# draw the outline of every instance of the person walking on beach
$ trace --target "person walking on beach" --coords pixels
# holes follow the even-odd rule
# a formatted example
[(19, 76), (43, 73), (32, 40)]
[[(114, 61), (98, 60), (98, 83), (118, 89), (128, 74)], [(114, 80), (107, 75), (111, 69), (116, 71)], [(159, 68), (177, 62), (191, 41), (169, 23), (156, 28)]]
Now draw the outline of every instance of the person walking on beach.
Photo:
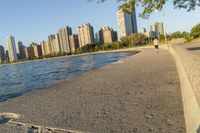
[(154, 39), (153, 44), (154, 46), (157, 51), (158, 54), (159, 51), (159, 43), (157, 39)]

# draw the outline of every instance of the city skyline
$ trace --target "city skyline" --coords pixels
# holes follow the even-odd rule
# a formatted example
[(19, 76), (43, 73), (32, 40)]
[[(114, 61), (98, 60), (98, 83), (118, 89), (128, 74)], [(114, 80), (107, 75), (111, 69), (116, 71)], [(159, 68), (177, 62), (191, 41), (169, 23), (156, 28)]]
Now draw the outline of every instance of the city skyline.
[(90, 23), (86, 23), (88, 24), (83, 24), (77, 27), (77, 34), (73, 34), (72, 31), (71, 27), (67, 26), (65, 26), (61, 28), (57, 31), (57, 33), (49, 35), (47, 40), (46, 41), (44, 40), (39, 43), (32, 42), (28, 47), (27, 45), (27, 47), (23, 45), (23, 42), (19, 41), (15, 41), (15, 40), (14, 36), (9, 36), (6, 38), (7, 42), (8, 49), (6, 53), (4, 51), (4, 47), (0, 45), (1, 46), (0, 53), (0, 63), (11, 63), (20, 60), (29, 59), (27, 60), (33, 59), (37, 59), (46, 58), (46, 56), (51, 57), (52, 59), (52, 57), (76, 53), (76, 51), (75, 50), (89, 44), (93, 44), (93, 45), (97, 44), (102, 45), (106, 43), (111, 43), (115, 41), (117, 41), (117, 32), (112, 30), (114, 29), (108, 27), (106, 28), (104, 27), (100, 29), (99, 33), (99, 35), (101, 30), (102, 32), (100, 36), (101, 41), (95, 43), (93, 27)]
[[(102, 27), (108, 26), (114, 28), (112, 29), (117, 30), (117, 21), (116, 12), (119, 5), (114, 2), (108, 1), (103, 4), (97, 4), (94, 2), (88, 2), (84, 0), (77, 4), (82, 4), (82, 7), (76, 12), (71, 13), (71, 11), (77, 2), (75, 1), (70, 1), (66, 2), (61, 0), (57, 5), (61, 8), (57, 11), (50, 11), (50, 10), (55, 2), (54, 0), (50, 1), (45, 0), (37, 5), (37, 2), (28, 2), (24, 0), (20, 0), (20, 2), (15, 2), (10, 0), (1, 2), (0, 17), (1, 17), (0, 28), (1, 29), (0, 36), (0, 45), (3, 45), (7, 50), (5, 38), (10, 35), (15, 36), (17, 42), (19, 40), (23, 42), (26, 47), (32, 42), (36, 42), (38, 43), (43, 40), (46, 40), (48, 35), (55, 33), (59, 27), (62, 27), (68, 25), (73, 28), (73, 33), (77, 33), (76, 29), (79, 25), (90, 22), (94, 28), (95, 34)], [(172, 5), (168, 3), (164, 8), (166, 16), (167, 21), (170, 17), (172, 21), (176, 17), (180, 18), (186, 23), (178, 23), (174, 21), (166, 22), (167, 33), (174, 31), (181, 30), (188, 30), (195, 24), (197, 24), (199, 19), (196, 14), (200, 11), (198, 7), (195, 11), (189, 12), (184, 11), (186, 10), (172, 10)], [(145, 20), (138, 17), (138, 13), (142, 11), (140, 7), (136, 7), (138, 29), (139, 32), (142, 27), (144, 27), (149, 31), (149, 25), (157, 21), (163, 21), (162, 17), (162, 13), (156, 12), (150, 16), (149, 20)], [(9, 3), (13, 2), (13, 9), (7, 13), (7, 15), (4, 14)], [(42, 10), (42, 14), (38, 14), (40, 7), (44, 6), (45, 4), (46, 11)], [(38, 11), (33, 9), (33, 7), (37, 7)], [(17, 21), (11, 21), (10, 22), (11, 18)], [(29, 6), (30, 10), (26, 10)], [(28, 14), (31, 16), (24, 16)], [(190, 22), (191, 19), (195, 21)], [(47, 2), (49, 3), (47, 7)], [(14, 10), (16, 8), (19, 10)], [(52, 22), (50, 21), (56, 19)], [(32, 5), (30, 9), (31, 3)], [(101, 21), (106, 20), (108, 21)], [(27, 11), (27, 13), (24, 12)], [(173, 12), (173, 14), (170, 13)]]

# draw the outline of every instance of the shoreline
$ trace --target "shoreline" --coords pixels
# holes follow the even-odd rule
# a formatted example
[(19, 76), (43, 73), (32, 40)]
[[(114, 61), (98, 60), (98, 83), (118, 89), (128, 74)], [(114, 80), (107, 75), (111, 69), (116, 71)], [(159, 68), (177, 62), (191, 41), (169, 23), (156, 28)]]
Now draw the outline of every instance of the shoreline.
[[(119, 63), (125, 59), (138, 53), (142, 51), (134, 49), (121, 49), (121, 50), (105, 51), (101, 51), (97, 52), (89, 53), (82, 54), (69, 56), (63, 57), (57, 57), (57, 59), (64, 58), (72, 58), (82, 56), (94, 55), (99, 54), (117, 53), (125, 53), (130, 54), (125, 57), (120, 59), (120, 60), (110, 63), (109, 63), (104, 66), (89, 70), (89, 71), (81, 73), (77, 75), (71, 76), (67, 78), (62, 79), (54, 81), (53, 80), (53, 84), (51, 83), (45, 86), (46, 87), (41, 87), (21, 94), (21, 93), (14, 94), (14, 97), (9, 98), (2, 100), (0, 98), (0, 103), (2, 103), (16, 98), (24, 95), (31, 94), (31, 93), (45, 89), (53, 85), (59, 84), (66, 81), (67, 80), (68, 80), (75, 77), (80, 76), (89, 72), (96, 71), (97, 69), (101, 69), (103, 67), (117, 63)], [(48, 59), (43, 59), (46, 60), (52, 60), (56, 58), (50, 58)], [(26, 62), (21, 62), (24, 63)], [(40, 61), (42, 61), (41, 59)], [(19, 64), (21, 64), (20, 62)]]
[(151, 47), (151, 45), (147, 45), (145, 46), (137, 47), (129, 48), (119, 49), (115, 50), (103, 51), (92, 52), (79, 54), (68, 55), (56, 57), (50, 58), (46, 58), (33, 60), (29, 60), (25, 61), (12, 63), (4, 64), (0, 64), (0, 68), (2, 66), (10, 65), (21, 64), (31, 62), (43, 61), (48, 60), (58, 59), (63, 58), (67, 58), (76, 57), (89, 55), (100, 54), (109, 53), (124, 52), (128, 52), (136, 50), (134, 51), (136, 52), (140, 52), (140, 50), (137, 50), (140, 48)]

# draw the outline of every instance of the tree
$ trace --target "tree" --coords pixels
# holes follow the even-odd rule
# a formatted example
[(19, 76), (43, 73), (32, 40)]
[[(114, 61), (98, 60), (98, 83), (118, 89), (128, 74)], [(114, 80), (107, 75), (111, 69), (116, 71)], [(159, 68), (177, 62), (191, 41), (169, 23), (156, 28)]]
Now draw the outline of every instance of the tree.
[(193, 28), (192, 26), (191, 33), (191, 34), (193, 38), (197, 38), (200, 37), (200, 24), (195, 25)]
[[(123, 3), (121, 8), (124, 10), (132, 9), (133, 6), (137, 5), (141, 5), (143, 9), (142, 13), (140, 13), (140, 16), (144, 18), (148, 18), (150, 14), (156, 10), (157, 10), (161, 11), (163, 7), (166, 3), (169, 0), (114, 0), (117, 2), (125, 2)], [(200, 6), (200, 0), (172, 0), (172, 2), (174, 6), (174, 8), (183, 8), (187, 10), (188, 11), (194, 10), (197, 6)], [(99, 3), (101, 3), (106, 1), (108, 0), (95, 0), (96, 1)], [(89, 1), (93, 1), (93, 0), (89, 0)]]
[(124, 37), (120, 38), (120, 39), (122, 46), (123, 47), (127, 47), (130, 43), (130, 41), (128, 37)]
[(148, 40), (145, 36), (145, 35), (138, 33), (140, 34), (136, 33), (134, 34), (133, 34), (128, 37), (130, 41), (130, 44), (128, 44), (132, 47), (136, 45), (143, 45), (148, 43)]

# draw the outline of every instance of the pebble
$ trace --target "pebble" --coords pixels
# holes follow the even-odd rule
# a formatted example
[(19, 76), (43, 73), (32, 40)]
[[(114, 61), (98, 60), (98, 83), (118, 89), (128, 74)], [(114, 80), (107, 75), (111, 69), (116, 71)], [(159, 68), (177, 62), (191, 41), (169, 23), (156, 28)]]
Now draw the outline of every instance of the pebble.
[(149, 115), (144, 117), (148, 118), (146, 119), (152, 119), (153, 117)]
[(135, 128), (134, 127), (133, 132), (137, 132), (138, 130), (139, 129)]

